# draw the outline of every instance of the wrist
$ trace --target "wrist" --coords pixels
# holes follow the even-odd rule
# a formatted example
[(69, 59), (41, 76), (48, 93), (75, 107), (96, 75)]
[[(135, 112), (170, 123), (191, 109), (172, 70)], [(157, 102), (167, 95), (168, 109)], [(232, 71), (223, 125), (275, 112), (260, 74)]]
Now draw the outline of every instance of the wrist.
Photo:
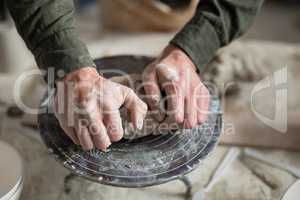
[(197, 69), (197, 68), (191, 59), (184, 51), (177, 47), (173, 45), (169, 44), (163, 51), (159, 59), (162, 62), (168, 63), (175, 66), (179, 64), (189, 68), (195, 71), (196, 73)]
[(98, 79), (101, 77), (95, 67), (84, 67), (79, 69), (78, 69), (66, 75), (64, 79), (66, 81), (88, 81), (86, 80), (92, 81)]

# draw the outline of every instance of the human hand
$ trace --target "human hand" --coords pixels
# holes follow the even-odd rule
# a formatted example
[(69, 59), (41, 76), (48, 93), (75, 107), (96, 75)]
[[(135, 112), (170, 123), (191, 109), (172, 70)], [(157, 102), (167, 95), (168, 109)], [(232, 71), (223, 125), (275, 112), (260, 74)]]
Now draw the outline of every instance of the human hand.
[(140, 130), (143, 126), (143, 121), (147, 111), (147, 105), (141, 100), (138, 97), (133, 90), (127, 87), (111, 81), (99, 75), (95, 68), (90, 67), (86, 67), (73, 72), (67, 75), (63, 81), (57, 83), (57, 92), (54, 101), (55, 114), (62, 128), (74, 143), (82, 146), (84, 150), (90, 150), (95, 147), (102, 150), (106, 150), (109, 145), (113, 142), (119, 141), (123, 136), (122, 122), (120, 117), (119, 108), (124, 105), (130, 112), (130, 117), (134, 127)]
[[(154, 114), (155, 118), (163, 123), (172, 124), (183, 125), (183, 127), (188, 129), (193, 128), (199, 124), (203, 123), (207, 119), (207, 115), (210, 99), (209, 91), (201, 81), (199, 76), (196, 71), (196, 67), (189, 57), (180, 49), (171, 45), (169, 45), (157, 59), (149, 65), (146, 68), (143, 74), (143, 83), (146, 94), (146, 100), (150, 109)], [(162, 112), (162, 108), (164, 105), (163, 98), (161, 91), (166, 93), (167, 112)]]

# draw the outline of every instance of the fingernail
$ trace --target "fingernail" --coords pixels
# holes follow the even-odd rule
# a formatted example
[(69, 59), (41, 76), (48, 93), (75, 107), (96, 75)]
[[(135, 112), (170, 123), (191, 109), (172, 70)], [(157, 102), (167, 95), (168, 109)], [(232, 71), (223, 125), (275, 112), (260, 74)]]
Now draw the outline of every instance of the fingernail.
[(106, 153), (110, 151), (111, 150), (107, 148), (102, 150), (101, 151)]
[(109, 148), (111, 144), (110, 140), (107, 144), (108, 145), (104, 148), (100, 150), (104, 152), (108, 152), (111, 151), (107, 148)]

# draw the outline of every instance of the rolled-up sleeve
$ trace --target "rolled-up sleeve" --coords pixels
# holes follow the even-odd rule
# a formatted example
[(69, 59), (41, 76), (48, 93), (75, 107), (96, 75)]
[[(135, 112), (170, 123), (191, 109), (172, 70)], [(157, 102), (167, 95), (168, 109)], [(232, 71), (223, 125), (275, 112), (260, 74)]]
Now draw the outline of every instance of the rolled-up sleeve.
[(59, 70), (63, 70), (65, 74), (80, 68), (88, 66), (94, 66), (93, 61), (84, 43), (80, 40), (77, 32), (74, 26), (74, 5), (73, 0), (7, 0), (7, 5), (14, 20), (18, 31), (33, 54), (39, 67), (48, 71), (51, 68), (56, 80), (63, 77), (57, 75)]
[(218, 49), (230, 43), (231, 41), (240, 36), (249, 28), (258, 12), (263, 4), (263, 0), (200, 0), (196, 12), (194, 16), (173, 39), (170, 43), (182, 49), (192, 60), (198, 68), (201, 73), (204, 68), (213, 57)]

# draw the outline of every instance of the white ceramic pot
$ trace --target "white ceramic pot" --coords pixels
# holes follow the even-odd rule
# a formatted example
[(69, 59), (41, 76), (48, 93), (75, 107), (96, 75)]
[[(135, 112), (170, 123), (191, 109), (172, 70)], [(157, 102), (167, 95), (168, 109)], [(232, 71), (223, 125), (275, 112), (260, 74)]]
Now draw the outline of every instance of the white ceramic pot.
[(6, 143), (0, 141), (0, 159), (1, 157), (0, 164), (0, 200), (19, 200), (23, 187), (23, 167), (22, 160), (18, 152), (12, 147)]
[(299, 200), (300, 192), (300, 179), (293, 184), (289, 188), (284, 195), (282, 199), (283, 200)]

